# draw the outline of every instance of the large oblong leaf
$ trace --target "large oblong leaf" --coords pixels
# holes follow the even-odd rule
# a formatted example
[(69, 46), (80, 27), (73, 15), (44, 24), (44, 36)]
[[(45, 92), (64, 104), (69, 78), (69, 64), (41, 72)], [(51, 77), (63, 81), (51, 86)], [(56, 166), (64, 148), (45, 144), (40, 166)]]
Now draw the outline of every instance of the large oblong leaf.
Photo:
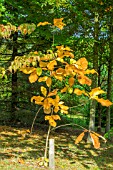
[(31, 73), (29, 77), (30, 84), (31, 83), (33, 83), (37, 81), (38, 77), (37, 73), (35, 72), (37, 71), (35, 71)]

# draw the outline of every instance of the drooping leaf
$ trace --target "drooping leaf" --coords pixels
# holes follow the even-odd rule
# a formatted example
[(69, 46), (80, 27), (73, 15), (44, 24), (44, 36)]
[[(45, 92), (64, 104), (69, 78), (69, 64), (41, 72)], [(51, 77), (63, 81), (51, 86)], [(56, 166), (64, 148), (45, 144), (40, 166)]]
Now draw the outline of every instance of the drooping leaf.
[(59, 110), (59, 107), (57, 106), (55, 108), (54, 106), (54, 111), (56, 114)]
[(95, 96), (105, 93), (107, 92), (104, 91), (100, 89), (102, 88), (99, 87), (92, 89), (90, 93), (89, 92), (90, 98), (95, 98)]
[(29, 77), (29, 82), (32, 83), (36, 82), (38, 78), (38, 76), (36, 72), (37, 71), (35, 71), (31, 73)]
[(46, 97), (47, 93), (47, 89), (43, 86), (41, 86), (41, 90), (42, 94)]
[(78, 144), (83, 138), (85, 134), (83, 131), (76, 139), (75, 142), (75, 144)]
[(32, 67), (24, 67), (26, 68), (22, 68), (19, 70), (26, 74), (30, 74), (36, 70), (36, 68)]
[(47, 108), (44, 108), (44, 113), (46, 114), (50, 114), (51, 112), (51, 107)]
[(96, 149), (100, 148), (100, 144), (99, 139), (96, 135), (90, 132), (90, 135), (93, 142), (93, 144), (95, 148)]
[(50, 70), (54, 70), (54, 66), (58, 64), (57, 63), (56, 60), (54, 60), (50, 61), (47, 65), (47, 68)]
[(46, 110), (50, 109), (51, 105), (50, 101), (49, 101), (47, 97), (44, 101), (43, 105), (44, 109), (48, 109)]
[(49, 123), (52, 127), (56, 127), (57, 124), (56, 123), (53, 118), (51, 118), (49, 119)]
[(52, 82), (52, 81), (51, 77), (48, 77), (46, 81), (46, 84), (49, 88), (51, 86)]
[(102, 98), (96, 98), (96, 100), (100, 103), (101, 103), (102, 106), (104, 106), (108, 107), (112, 105), (113, 103), (107, 99), (108, 100), (106, 100)]
[(76, 80), (72, 77), (70, 77), (68, 81), (70, 86), (70, 87), (74, 85), (74, 81)]

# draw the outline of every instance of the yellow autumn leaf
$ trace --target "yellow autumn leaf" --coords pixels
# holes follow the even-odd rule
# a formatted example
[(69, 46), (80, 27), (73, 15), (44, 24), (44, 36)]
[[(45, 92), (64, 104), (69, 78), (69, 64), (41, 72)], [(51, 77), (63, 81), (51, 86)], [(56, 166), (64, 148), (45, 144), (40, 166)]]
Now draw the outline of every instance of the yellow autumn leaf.
[(63, 87), (65, 88), (61, 89), (61, 93), (62, 93), (66, 92), (68, 88), (67, 87)]
[(51, 77), (48, 77), (46, 81), (46, 84), (49, 88), (51, 86), (52, 82), (52, 81)]
[(59, 107), (57, 106), (55, 108), (54, 106), (54, 111), (56, 114), (59, 110)]
[(48, 93), (48, 97), (53, 96), (55, 96), (57, 93), (58, 89), (54, 89), (54, 90)]
[(68, 114), (68, 111), (66, 110), (61, 110), (63, 109), (59, 110), (62, 112), (60, 113)]
[(52, 118), (55, 120), (61, 120), (60, 116), (58, 115), (52, 115)]
[(59, 105), (62, 110), (68, 110), (69, 108), (70, 107), (60, 104)]
[(94, 73), (98, 74), (94, 69), (90, 70), (88, 69), (83, 73), (86, 74), (96, 74)]
[(74, 88), (74, 93), (78, 95), (82, 95), (83, 94), (87, 96), (89, 95), (83, 90), (81, 90), (77, 88), (75, 90)]
[(22, 68), (19, 70), (26, 74), (30, 74), (36, 70), (36, 68), (32, 67), (24, 67), (26, 68)]
[(63, 80), (63, 76), (58, 74), (57, 75), (55, 71), (53, 74), (53, 75), (55, 78), (61, 81)]
[(74, 81), (76, 80), (72, 77), (70, 77), (68, 81), (70, 86), (70, 87), (74, 85)]
[(41, 90), (42, 94), (46, 97), (47, 93), (47, 89), (43, 86), (41, 86)]
[(48, 76), (43, 76), (45, 77), (39, 77), (38, 82), (42, 82), (47, 80)]
[(87, 84), (89, 87), (92, 83), (92, 80), (90, 79), (86, 76), (78, 76), (78, 82), (81, 84)]
[(63, 19), (64, 18), (60, 18), (58, 19), (54, 19), (53, 24), (54, 22), (54, 26), (55, 26), (62, 30), (65, 25), (62, 21)]
[(39, 27), (40, 26), (44, 26), (50, 24), (52, 24), (46, 21), (44, 22), (40, 22), (36, 25)]
[(34, 96), (31, 98), (31, 102), (33, 102), (35, 99), (35, 103), (41, 105), (39, 104), (44, 104), (42, 102), (44, 99), (44, 97), (38, 96)]
[(106, 100), (102, 98), (94, 98), (100, 103), (101, 103), (102, 106), (104, 106), (108, 107), (112, 105), (113, 103), (107, 99), (108, 100)]
[(44, 62), (40, 61), (39, 64), (40, 67), (43, 68), (47, 67), (48, 62)]
[(83, 70), (86, 70), (88, 66), (88, 60), (87, 62), (86, 58), (81, 58), (75, 63), (79, 66), (77, 67)]
[(51, 104), (48, 98), (47, 97), (44, 101), (43, 105), (44, 109), (48, 109), (47, 110), (51, 107)]
[(53, 61), (50, 61), (47, 65), (48, 70), (52, 70), (50, 71), (54, 70), (54, 66), (57, 65), (57, 64), (56, 60), (51, 60)]
[(56, 71), (57, 76), (58, 75), (62, 75), (65, 74), (65, 69), (61, 68), (58, 68)]
[(99, 139), (95, 134), (91, 133), (90, 134), (91, 138), (93, 142), (94, 148), (98, 149), (99, 147), (100, 149), (100, 144)]
[(56, 127), (57, 124), (56, 123), (53, 118), (51, 118), (49, 119), (49, 123), (52, 127)]
[(35, 71), (31, 73), (29, 77), (29, 82), (32, 83), (36, 82), (38, 78), (38, 76), (36, 72), (37, 71)]
[(75, 144), (78, 144), (83, 138), (85, 134), (83, 131), (76, 139), (75, 142)]
[(43, 109), (45, 114), (50, 114), (51, 112), (51, 107), (47, 108), (45, 108)]
[(49, 120), (51, 117), (52, 116), (45, 116), (45, 120)]
[(107, 92), (104, 91), (99, 87), (92, 89), (90, 93), (89, 91), (90, 98), (95, 98), (95, 96), (105, 93)]

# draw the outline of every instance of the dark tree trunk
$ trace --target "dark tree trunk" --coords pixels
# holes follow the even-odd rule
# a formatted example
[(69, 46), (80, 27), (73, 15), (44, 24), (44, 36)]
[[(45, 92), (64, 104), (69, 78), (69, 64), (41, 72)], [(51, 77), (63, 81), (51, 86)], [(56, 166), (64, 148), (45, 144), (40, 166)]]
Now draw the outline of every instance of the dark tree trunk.
[[(15, 114), (14, 114), (16, 110), (17, 106), (17, 72), (14, 72), (13, 70), (12, 75), (12, 94), (11, 109), (11, 121), (14, 121), (15, 119)], [(14, 60), (17, 55), (17, 44), (18, 32), (15, 32), (13, 36), (13, 47), (12, 58), (12, 62)]]

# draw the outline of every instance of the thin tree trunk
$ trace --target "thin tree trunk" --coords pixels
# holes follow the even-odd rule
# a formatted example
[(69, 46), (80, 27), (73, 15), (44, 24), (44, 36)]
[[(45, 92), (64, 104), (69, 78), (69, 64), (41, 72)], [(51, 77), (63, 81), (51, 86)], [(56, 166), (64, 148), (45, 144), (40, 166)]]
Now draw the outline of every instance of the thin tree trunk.
[[(98, 39), (99, 25), (98, 19), (98, 15), (96, 12), (95, 16), (95, 20), (94, 33), (95, 42), (94, 45), (94, 50), (93, 63), (93, 67), (98, 73), (98, 41), (97, 43)], [(90, 117), (89, 126), (89, 130), (95, 130), (95, 118), (96, 106), (96, 102), (95, 100), (91, 100), (90, 103)], [(97, 76), (95, 73), (92, 78), (92, 88), (96, 88), (97, 86)]]

